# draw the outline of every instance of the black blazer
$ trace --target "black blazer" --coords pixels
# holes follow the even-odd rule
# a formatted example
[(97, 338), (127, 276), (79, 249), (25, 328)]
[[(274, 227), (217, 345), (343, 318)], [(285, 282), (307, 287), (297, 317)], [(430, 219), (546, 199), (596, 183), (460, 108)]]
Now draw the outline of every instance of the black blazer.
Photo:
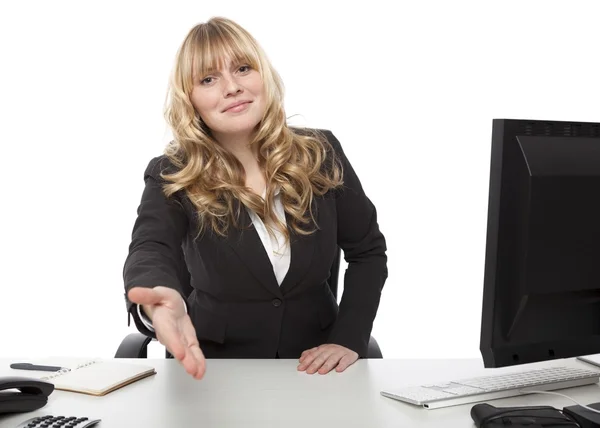
[[(327, 343), (339, 344), (355, 351), (362, 357), (366, 356), (370, 336), (387, 273), (386, 241), (378, 226), (375, 207), (365, 194), (358, 178), (343, 152), (339, 142), (330, 131), (322, 131), (342, 160), (344, 171), (344, 186), (314, 199), (319, 230), (308, 236), (292, 234), (290, 268), (281, 285), (277, 284), (272, 265), (245, 209), (241, 210), (241, 228), (230, 227), (227, 238), (209, 232), (196, 239), (197, 228), (193, 206), (185, 195), (178, 194), (167, 200), (162, 192), (160, 172), (173, 166), (164, 155), (151, 160), (145, 172), (145, 185), (124, 269), (125, 295), (130, 322), (132, 315), (139, 332), (155, 337), (140, 321), (135, 305), (127, 299), (127, 291), (134, 286), (152, 287), (160, 285), (177, 289), (186, 300), (189, 314), (195, 327), (201, 348), (207, 358), (298, 358), (304, 350)], [(344, 289), (339, 307), (328, 285), (327, 281), (338, 246), (343, 250), (348, 266), (345, 276)]]

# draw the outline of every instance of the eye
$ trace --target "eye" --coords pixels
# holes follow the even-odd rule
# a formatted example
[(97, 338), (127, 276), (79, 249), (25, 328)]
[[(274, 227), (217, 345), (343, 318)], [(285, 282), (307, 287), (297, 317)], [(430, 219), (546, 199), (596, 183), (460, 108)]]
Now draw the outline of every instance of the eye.
[(241, 65), (238, 70), (243, 73), (245, 73), (251, 70), (251, 67), (248, 65)]

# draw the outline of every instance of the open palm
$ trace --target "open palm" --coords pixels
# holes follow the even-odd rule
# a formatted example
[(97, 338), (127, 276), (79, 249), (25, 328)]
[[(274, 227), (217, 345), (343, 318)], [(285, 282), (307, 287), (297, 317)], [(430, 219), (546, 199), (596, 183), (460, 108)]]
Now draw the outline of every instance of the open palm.
[(134, 303), (142, 305), (144, 311), (152, 321), (152, 324), (159, 342), (164, 345), (174, 358), (181, 362), (187, 372), (197, 379), (201, 379), (204, 375), (206, 367), (205, 358), (199, 346), (195, 330), (190, 318), (187, 314), (180, 294), (176, 291), (167, 287), (158, 286), (153, 288), (135, 287), (128, 292), (129, 299)]

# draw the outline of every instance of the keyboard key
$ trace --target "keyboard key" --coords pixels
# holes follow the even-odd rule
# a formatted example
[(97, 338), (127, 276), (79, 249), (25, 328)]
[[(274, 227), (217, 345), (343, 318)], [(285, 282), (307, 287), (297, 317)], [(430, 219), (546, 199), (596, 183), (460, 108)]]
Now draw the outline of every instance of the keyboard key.
[[(566, 367), (551, 367), (542, 369), (526, 370), (521, 372), (500, 374), (476, 377), (452, 381), (437, 382), (416, 386), (407, 387), (396, 390), (382, 391), (382, 395), (412, 404), (425, 405), (431, 408), (456, 404), (458, 398), (461, 403), (482, 401), (488, 399), (516, 396), (524, 393), (523, 388), (534, 388), (550, 390), (573, 386), (597, 383), (600, 377), (600, 372), (582, 369)], [(448, 404), (444, 405), (445, 400)]]

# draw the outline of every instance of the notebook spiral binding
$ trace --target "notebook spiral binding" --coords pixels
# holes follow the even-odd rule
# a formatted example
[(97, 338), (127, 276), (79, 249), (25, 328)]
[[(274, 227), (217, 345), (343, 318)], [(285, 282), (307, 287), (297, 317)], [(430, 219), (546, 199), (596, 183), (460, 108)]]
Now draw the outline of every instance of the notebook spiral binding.
[(97, 363), (100, 361), (94, 360), (79, 365), (73, 369), (67, 369), (69, 368), (62, 369), (58, 371), (51, 375), (43, 377), (39, 380), (50, 380), (54, 378), (58, 377), (73, 370), (77, 370)]

